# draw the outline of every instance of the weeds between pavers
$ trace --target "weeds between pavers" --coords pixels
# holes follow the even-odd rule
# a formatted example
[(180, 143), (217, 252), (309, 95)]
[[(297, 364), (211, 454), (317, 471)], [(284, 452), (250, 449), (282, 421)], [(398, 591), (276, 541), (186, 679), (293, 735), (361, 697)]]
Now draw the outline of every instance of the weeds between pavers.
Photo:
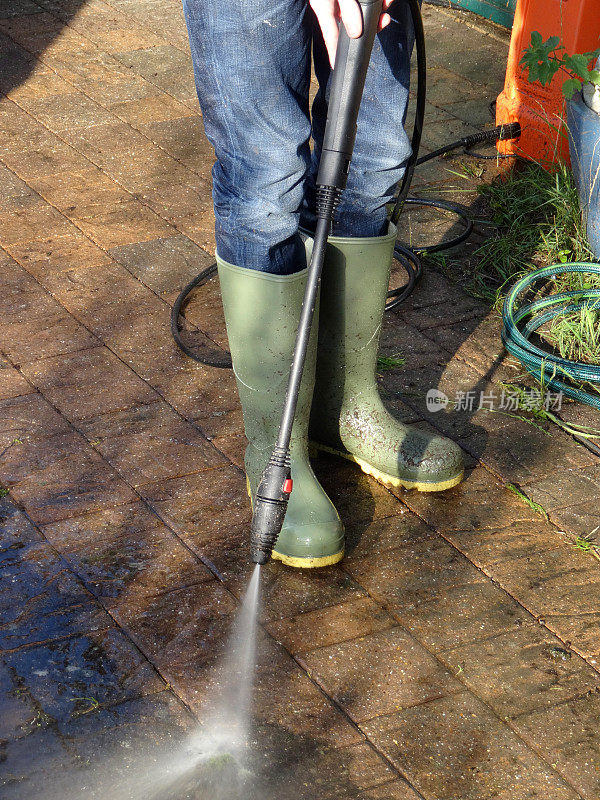
[(526, 495), (515, 485), (511, 483), (506, 484), (506, 488), (515, 495), (527, 506), (543, 517), (547, 522), (549, 519), (548, 514), (541, 504), (534, 501)]
[[(479, 224), (494, 226), (489, 238), (462, 260), (459, 279), (468, 293), (487, 302), (500, 312), (504, 294), (517, 278), (549, 264), (596, 260), (587, 241), (577, 191), (570, 168), (564, 163), (556, 165), (555, 171), (549, 172), (534, 162), (518, 161), (511, 171), (476, 188), (485, 205), (484, 218), (479, 220)], [(560, 315), (536, 332), (564, 358), (589, 364), (600, 364), (600, 303), (573, 312)], [(571, 274), (546, 283), (539, 290), (545, 294), (600, 287), (600, 281), (595, 275)], [(431, 260), (447, 272), (450, 266), (443, 257), (429, 256)], [(598, 391), (598, 387), (586, 383), (585, 390)]]

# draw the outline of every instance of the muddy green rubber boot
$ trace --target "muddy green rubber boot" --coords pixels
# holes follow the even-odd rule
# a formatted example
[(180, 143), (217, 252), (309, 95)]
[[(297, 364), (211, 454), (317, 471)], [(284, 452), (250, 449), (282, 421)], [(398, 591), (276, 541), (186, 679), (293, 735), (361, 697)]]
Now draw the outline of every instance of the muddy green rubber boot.
[[(276, 440), (283, 408), (307, 274), (307, 269), (289, 276), (279, 276), (231, 265), (216, 257), (232, 361), (243, 412), (245, 431), (248, 442), (245, 454), (245, 462), (249, 494), (253, 497)], [(308, 456), (308, 429), (315, 371), (317, 321), (317, 315), (307, 355), (290, 445), (293, 486), (283, 527), (272, 556), (293, 567), (319, 567), (335, 563), (342, 558), (344, 551), (343, 527), (336, 510), (314, 475)], [(307, 240), (307, 250), (313, 241)]]
[(316, 385), (310, 424), (310, 439), (315, 448), (340, 455), (355, 462), (366, 472), (387, 486), (413, 488), (423, 491), (441, 491), (457, 485), (463, 477), (463, 462), (461, 449), (449, 439), (422, 431), (397, 421), (384, 407), (376, 385), (376, 366), (381, 326), (397, 230), (391, 223), (389, 235), (372, 238), (330, 237), (322, 276)]

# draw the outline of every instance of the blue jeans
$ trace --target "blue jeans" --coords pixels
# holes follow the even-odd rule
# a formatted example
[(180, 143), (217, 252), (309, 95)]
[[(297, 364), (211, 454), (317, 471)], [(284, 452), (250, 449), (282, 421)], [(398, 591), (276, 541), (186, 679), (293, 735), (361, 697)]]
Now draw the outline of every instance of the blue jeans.
[[(198, 94), (207, 136), (215, 148), (216, 160), (213, 170), (213, 195), (216, 223), (216, 239), (218, 256), (234, 265), (279, 274), (290, 274), (305, 267), (304, 248), (298, 234), (299, 226), (314, 228), (315, 180), (325, 125), (330, 68), (317, 21), (306, 0), (183, 0)], [(380, 236), (387, 230), (387, 208), (411, 151), (404, 127), (408, 98), (413, 31), (408, 4), (399, 0), (391, 10), (393, 21), (377, 36), (368, 73), (358, 121), (358, 132), (346, 190), (337, 211), (333, 232), (336, 236)], [(319, 89), (312, 105), (312, 126), (309, 99), (311, 47)]]

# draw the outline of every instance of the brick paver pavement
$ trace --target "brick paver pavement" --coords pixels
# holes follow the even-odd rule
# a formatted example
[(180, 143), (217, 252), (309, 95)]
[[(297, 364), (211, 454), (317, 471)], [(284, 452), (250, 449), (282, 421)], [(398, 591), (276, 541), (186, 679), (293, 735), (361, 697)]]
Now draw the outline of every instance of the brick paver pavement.
[[(169, 335), (169, 308), (180, 287), (212, 261), (211, 150), (203, 136), (179, 0), (5, 0), (0, 11), (0, 310), (0, 479), (8, 491), (0, 502), (0, 795), (8, 800), (54, 793), (67, 798), (77, 781), (92, 784), (104, 770), (120, 775), (159, 742), (174, 743), (205, 716), (206, 699), (220, 690), (213, 671), (250, 572), (246, 550), (250, 517), (242, 468), (242, 421), (232, 373), (198, 365), (180, 354)], [(466, 449), (470, 465), (465, 483), (442, 496), (388, 491), (346, 464), (322, 458), (316, 468), (348, 527), (349, 553), (341, 565), (309, 574), (271, 563), (265, 570), (254, 712), (272, 797), (428, 800), (596, 800), (600, 796), (599, 669), (600, 566), (593, 554), (574, 547), (575, 537), (589, 535), (600, 522), (600, 466), (596, 456), (558, 429), (544, 430), (514, 418), (480, 411), (427, 413), (423, 400), (426, 390), (489, 392), (516, 373), (501, 349), (497, 316), (444, 275), (430, 270), (415, 295), (384, 323), (383, 353), (405, 355), (405, 367), (383, 374), (390, 404), (402, 418), (445, 431)], [(467, 15), (425, 5), (430, 67), (425, 147), (431, 149), (489, 122), (487, 106), (501, 88), (507, 37)], [(209, 284), (191, 305), (187, 315), (199, 347), (227, 346), (217, 288)], [(418, 173), (416, 187), (473, 202), (476, 182), (437, 161)], [(413, 213), (403, 232), (412, 239), (444, 233), (447, 221)], [(509, 482), (546, 509), (547, 519), (509, 490)], [(105, 783), (102, 796), (116, 796)]]

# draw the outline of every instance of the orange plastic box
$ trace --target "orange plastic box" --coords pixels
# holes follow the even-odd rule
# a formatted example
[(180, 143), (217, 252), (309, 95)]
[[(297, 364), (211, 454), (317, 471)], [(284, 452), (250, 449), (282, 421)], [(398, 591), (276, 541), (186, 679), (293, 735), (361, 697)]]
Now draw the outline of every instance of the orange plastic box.
[(565, 115), (562, 85), (568, 76), (559, 71), (548, 86), (528, 82), (525, 71), (519, 65), (524, 49), (530, 44), (532, 31), (538, 31), (545, 41), (549, 36), (559, 36), (569, 54), (588, 52), (599, 46), (600, 28), (600, 0), (518, 0), (515, 14), (507, 66), (504, 91), (497, 97), (496, 124), (518, 121), (522, 129), (520, 140), (499, 142), (499, 150), (503, 153), (515, 153), (550, 165), (560, 157), (568, 161), (568, 145), (565, 137), (560, 133)]

